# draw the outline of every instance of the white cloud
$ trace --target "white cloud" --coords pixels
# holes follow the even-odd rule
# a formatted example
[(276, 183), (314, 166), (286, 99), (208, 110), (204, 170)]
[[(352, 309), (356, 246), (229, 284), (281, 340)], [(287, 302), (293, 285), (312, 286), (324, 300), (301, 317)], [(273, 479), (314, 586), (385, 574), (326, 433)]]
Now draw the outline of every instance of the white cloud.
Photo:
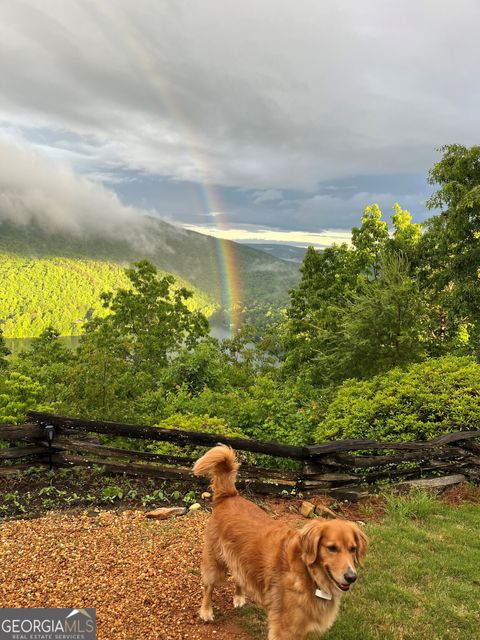
[(17, 137), (0, 135), (0, 220), (10, 220), (18, 224), (27, 224), (33, 221), (40, 224), (75, 233), (87, 231), (115, 236), (120, 235), (127, 238), (138, 235), (144, 215), (148, 213), (122, 204), (115, 193), (90, 178), (76, 174), (65, 160), (54, 159), (33, 148)]
[(318, 181), (345, 176), (424, 170), (433, 163), (435, 147), (452, 141), (473, 144), (480, 124), (478, 72), (480, 5), (477, 0), (444, 1), (302, 0), (296, 3), (273, 0), (201, 0), (136, 0), (86, 0), (76, 3), (59, 0), (11, 0), (0, 4), (0, 118), (10, 126), (36, 127), (73, 132), (89, 143), (85, 148), (79, 140), (67, 142), (61, 148), (80, 153), (76, 161), (96, 168), (128, 167), (179, 179), (259, 190), (295, 189), (314, 192)]

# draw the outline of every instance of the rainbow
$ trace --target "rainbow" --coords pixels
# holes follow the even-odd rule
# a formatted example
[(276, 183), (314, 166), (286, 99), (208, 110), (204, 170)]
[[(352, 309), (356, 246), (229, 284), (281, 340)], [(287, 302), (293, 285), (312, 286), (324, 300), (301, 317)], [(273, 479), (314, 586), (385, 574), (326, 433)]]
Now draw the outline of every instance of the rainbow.
[[(163, 106), (168, 115), (173, 116), (178, 125), (178, 130), (182, 132), (182, 141), (185, 142), (198, 173), (203, 179), (199, 184), (204, 211), (215, 223), (219, 229), (227, 229), (228, 225), (217, 189), (208, 179), (211, 175), (201, 151), (201, 142), (196, 140), (196, 135), (176, 98), (166, 85), (164, 79), (156, 68), (156, 61), (151, 52), (142, 43), (142, 34), (135, 31), (133, 24), (126, 16), (113, 16), (103, 8), (102, 3), (98, 3), (98, 12), (110, 23), (114, 20), (114, 25), (122, 35), (122, 46), (128, 47), (130, 56), (135, 62), (139, 72), (142, 72), (145, 80), (155, 92), (159, 102), (159, 106)], [(215, 249), (217, 276), (222, 308), (229, 313), (231, 335), (237, 331), (241, 323), (241, 291), (235, 243), (212, 236)]]
[[(211, 236), (215, 251), (216, 267), (222, 309), (228, 312), (229, 317), (230, 331), (233, 336), (241, 326), (241, 317), (242, 297), (236, 248), (233, 242), (215, 236)], [(206, 213), (214, 222), (216, 227), (221, 230), (228, 229), (228, 223), (217, 191), (212, 185), (200, 184), (203, 206)]]

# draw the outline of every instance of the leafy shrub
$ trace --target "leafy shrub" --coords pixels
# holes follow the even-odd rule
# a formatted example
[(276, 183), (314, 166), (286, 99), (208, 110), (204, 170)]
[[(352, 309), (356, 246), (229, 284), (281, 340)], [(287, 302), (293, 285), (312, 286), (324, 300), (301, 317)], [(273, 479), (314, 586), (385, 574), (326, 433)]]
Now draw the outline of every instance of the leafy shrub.
[[(178, 429), (191, 431), (212, 433), (221, 436), (233, 436), (242, 437), (243, 433), (230, 429), (222, 419), (203, 415), (186, 414), (174, 413), (166, 419), (158, 422), (156, 426), (166, 429)], [(204, 449), (191, 446), (183, 447), (173, 444), (161, 441), (147, 444), (147, 450), (156, 453), (183, 456), (188, 455), (197, 457), (203, 453)]]
[(470, 357), (445, 356), (409, 366), (405, 369), (397, 368), (366, 381), (348, 380), (341, 385), (316, 432), (317, 441), (348, 438), (372, 438), (380, 440), (427, 440), (445, 433), (461, 430), (475, 430), (480, 428), (480, 366)]
[(238, 430), (230, 428), (223, 419), (206, 415), (185, 414), (175, 413), (155, 425), (167, 429), (179, 429), (200, 432), (212, 433), (227, 436), (235, 436), (242, 437), (243, 433)]
[(316, 398), (312, 398), (312, 390), (300, 382), (284, 385), (274, 380), (270, 374), (255, 377), (251, 386), (244, 388), (231, 388), (221, 392), (207, 388), (197, 395), (193, 396), (185, 388), (171, 395), (161, 409), (173, 420), (178, 420), (181, 414), (188, 416), (187, 423), (195, 417), (207, 417), (211, 420), (218, 419), (220, 424), (224, 424), (227, 431), (225, 435), (243, 435), (247, 438), (293, 444), (303, 444), (311, 441), (321, 413), (322, 403)]
[(31, 409), (36, 409), (42, 411), (49, 411), (54, 408), (54, 404), (45, 405), (44, 400), (46, 393), (46, 389), (38, 382), (18, 372), (12, 371), (0, 377), (0, 423), (9, 423), (14, 424), (21, 423), (25, 418), (26, 412)]

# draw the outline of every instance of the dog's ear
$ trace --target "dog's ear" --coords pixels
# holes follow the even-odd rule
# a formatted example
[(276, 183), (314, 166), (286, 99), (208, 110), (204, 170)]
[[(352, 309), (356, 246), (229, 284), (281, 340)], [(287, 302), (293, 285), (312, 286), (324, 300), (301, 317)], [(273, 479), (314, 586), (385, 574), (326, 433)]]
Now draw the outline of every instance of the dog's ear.
[(360, 527), (356, 526), (355, 533), (355, 541), (356, 539), (357, 550), (355, 554), (355, 558), (358, 564), (362, 566), (369, 542), (367, 537)]
[(305, 525), (300, 531), (299, 534), (300, 544), (302, 552), (302, 558), (307, 565), (313, 564), (317, 558), (319, 546), (324, 530), (324, 523), (314, 521)]

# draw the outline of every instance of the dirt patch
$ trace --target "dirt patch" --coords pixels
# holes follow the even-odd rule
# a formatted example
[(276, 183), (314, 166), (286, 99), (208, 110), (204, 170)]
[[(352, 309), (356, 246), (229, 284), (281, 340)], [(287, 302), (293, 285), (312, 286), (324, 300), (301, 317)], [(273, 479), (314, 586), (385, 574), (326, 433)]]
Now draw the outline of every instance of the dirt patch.
[[(335, 513), (337, 517), (355, 521), (364, 521), (379, 520), (385, 515), (385, 502), (383, 498), (375, 496), (368, 497), (357, 502), (339, 501), (325, 495), (309, 496), (307, 500), (316, 506), (325, 506)], [(269, 499), (265, 504), (265, 509), (275, 518), (292, 523), (299, 522), (301, 526), (306, 520), (300, 517), (298, 513), (302, 500), (300, 499)], [(261, 502), (259, 506), (263, 506)]]
[(446, 504), (453, 505), (464, 503), (480, 504), (480, 486), (469, 484), (462, 484), (450, 488), (443, 492), (441, 498)]
[(6, 477), (0, 477), (0, 518), (24, 517), (38, 517), (50, 512), (64, 510), (69, 513), (97, 507), (134, 510), (140, 508), (152, 509), (157, 507), (182, 504), (187, 505), (195, 501), (203, 502), (200, 497), (202, 491), (197, 487), (192, 491), (191, 483), (168, 482), (152, 478), (118, 475), (114, 476), (104, 473), (101, 466), (95, 466), (91, 469), (80, 467), (57, 469), (53, 471), (37, 470), (33, 467), (30, 472), (25, 472)]

